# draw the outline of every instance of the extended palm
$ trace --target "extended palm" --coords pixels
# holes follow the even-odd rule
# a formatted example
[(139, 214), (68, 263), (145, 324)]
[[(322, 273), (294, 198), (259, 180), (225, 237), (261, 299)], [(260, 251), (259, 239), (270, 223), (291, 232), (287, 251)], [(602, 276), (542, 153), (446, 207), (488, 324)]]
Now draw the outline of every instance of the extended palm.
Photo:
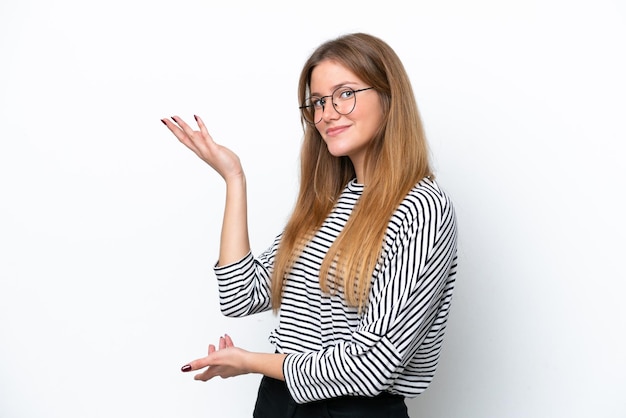
[(182, 143), (190, 149), (204, 161), (208, 164), (226, 180), (240, 176), (244, 173), (238, 156), (231, 150), (215, 142), (209, 133), (200, 117), (196, 116), (195, 117), (199, 130), (192, 129), (187, 123), (177, 116), (173, 116), (171, 120), (167, 119), (161, 120), (179, 140)]

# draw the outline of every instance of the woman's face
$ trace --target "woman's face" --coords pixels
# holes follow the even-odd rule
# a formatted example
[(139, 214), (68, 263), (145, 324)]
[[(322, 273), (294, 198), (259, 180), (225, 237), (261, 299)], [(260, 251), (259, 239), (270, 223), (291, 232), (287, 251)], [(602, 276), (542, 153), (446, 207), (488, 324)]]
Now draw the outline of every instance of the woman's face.
[[(362, 171), (365, 153), (372, 139), (383, 122), (383, 109), (377, 92), (371, 88), (354, 94), (356, 101), (354, 108), (349, 114), (341, 115), (333, 105), (330, 97), (326, 98), (321, 120), (315, 126), (325, 142), (331, 155), (338, 157), (345, 156), (350, 158), (355, 168), (358, 180), (362, 182)], [(332, 95), (339, 87), (348, 87), (355, 90), (371, 87), (344, 66), (332, 60), (326, 60), (321, 62), (312, 70), (310, 84), (311, 96), (323, 97)]]

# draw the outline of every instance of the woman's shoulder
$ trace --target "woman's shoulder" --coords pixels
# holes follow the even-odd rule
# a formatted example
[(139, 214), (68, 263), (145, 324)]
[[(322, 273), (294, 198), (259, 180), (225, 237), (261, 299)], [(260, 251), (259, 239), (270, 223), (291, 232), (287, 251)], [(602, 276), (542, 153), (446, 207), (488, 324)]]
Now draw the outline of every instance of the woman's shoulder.
[(406, 200), (411, 201), (427, 199), (434, 199), (447, 202), (450, 202), (450, 197), (444, 189), (434, 178), (426, 177), (421, 180), (410, 190), (405, 199)]
[(403, 217), (421, 214), (443, 213), (453, 209), (453, 205), (449, 195), (439, 184), (434, 178), (426, 177), (417, 183), (407, 194), (399, 206), (396, 214)]

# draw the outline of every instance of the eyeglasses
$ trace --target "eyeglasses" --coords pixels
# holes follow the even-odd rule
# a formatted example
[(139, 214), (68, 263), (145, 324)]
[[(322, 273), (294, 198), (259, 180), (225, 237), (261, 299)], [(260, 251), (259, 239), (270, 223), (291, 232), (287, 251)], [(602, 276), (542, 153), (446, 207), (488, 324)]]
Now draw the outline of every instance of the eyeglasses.
[(316, 96), (312, 96), (306, 99), (304, 104), (299, 107), (303, 117), (307, 122), (313, 125), (317, 124), (322, 120), (327, 98), (331, 98), (331, 102), (336, 112), (342, 115), (350, 114), (354, 109), (356, 105), (356, 93), (372, 89), (374, 87), (369, 87), (356, 90), (343, 86), (338, 88), (330, 95), (320, 97)]

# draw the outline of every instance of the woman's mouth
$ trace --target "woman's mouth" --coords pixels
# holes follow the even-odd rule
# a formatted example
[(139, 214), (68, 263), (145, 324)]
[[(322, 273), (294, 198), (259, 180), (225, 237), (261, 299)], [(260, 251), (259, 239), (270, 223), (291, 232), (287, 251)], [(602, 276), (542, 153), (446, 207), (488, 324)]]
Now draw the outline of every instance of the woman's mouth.
[(344, 126), (340, 126), (329, 128), (326, 131), (326, 135), (330, 137), (339, 135), (341, 133), (345, 131), (349, 128), (349, 125), (342, 125)]

